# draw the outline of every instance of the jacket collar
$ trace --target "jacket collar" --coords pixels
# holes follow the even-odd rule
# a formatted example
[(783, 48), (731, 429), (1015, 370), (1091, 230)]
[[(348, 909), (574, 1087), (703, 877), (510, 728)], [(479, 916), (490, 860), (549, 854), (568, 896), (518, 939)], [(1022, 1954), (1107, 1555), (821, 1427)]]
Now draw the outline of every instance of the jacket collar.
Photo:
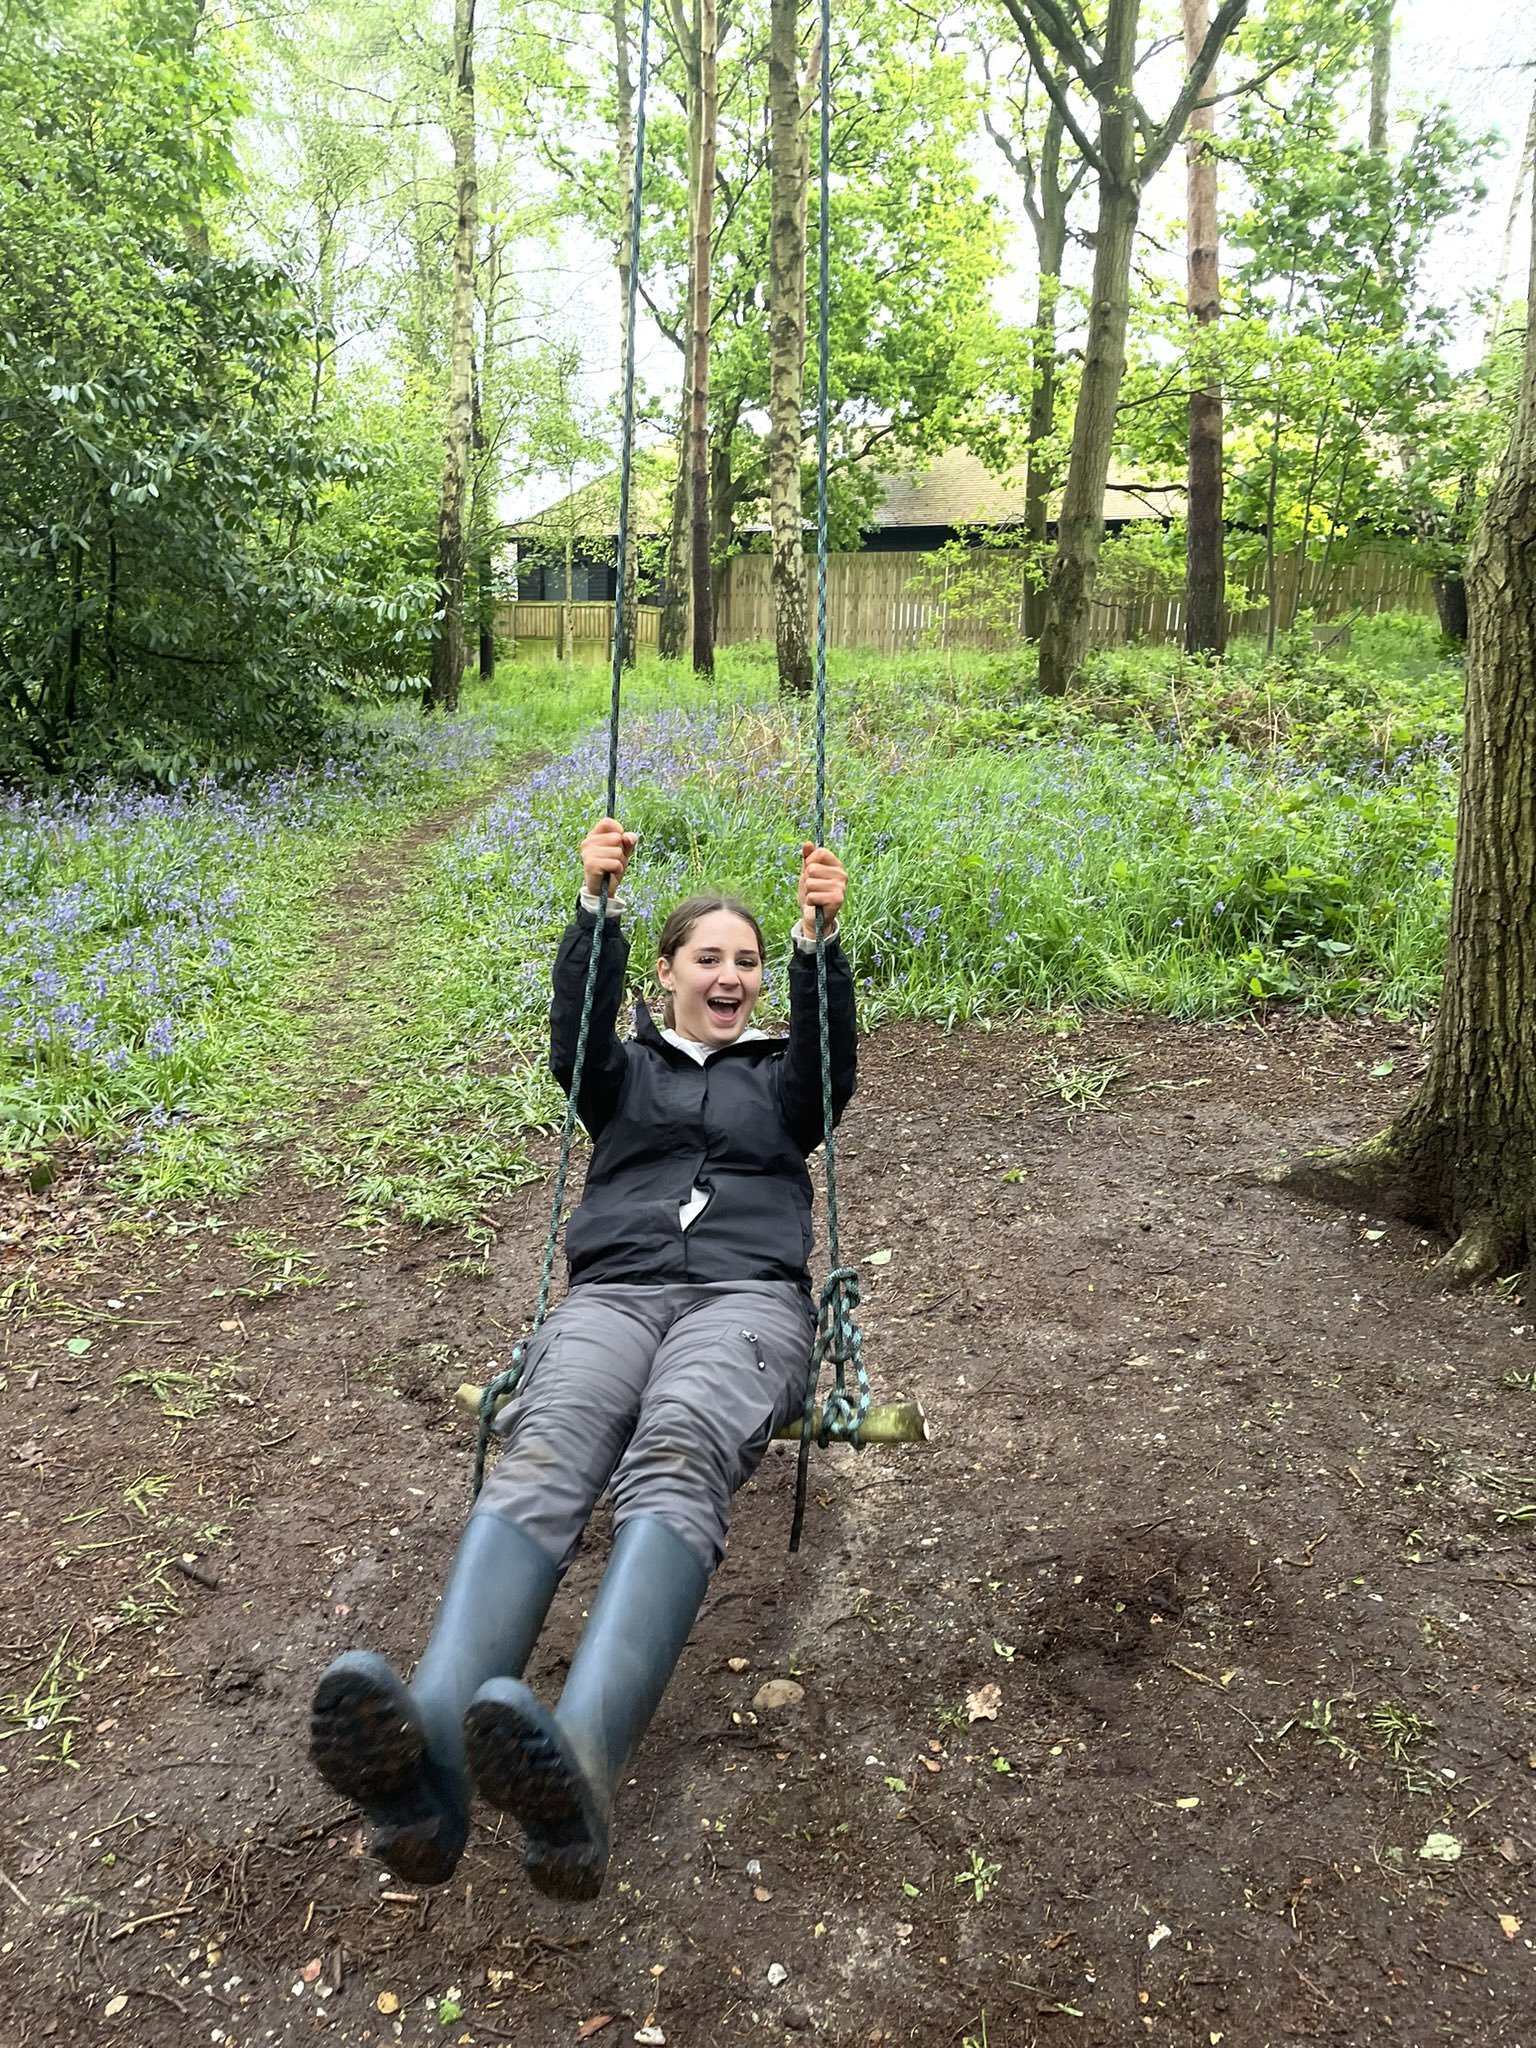
[[(694, 1063), (688, 1055), (664, 1037), (644, 1001), (637, 1001), (634, 1008), (634, 1036), (636, 1040), (661, 1053), (670, 1061)], [(768, 1051), (782, 1050), (785, 1040), (773, 1037), (754, 1037), (738, 1040), (715, 1049), (711, 1055), (712, 1059), (731, 1054), (738, 1055)]]

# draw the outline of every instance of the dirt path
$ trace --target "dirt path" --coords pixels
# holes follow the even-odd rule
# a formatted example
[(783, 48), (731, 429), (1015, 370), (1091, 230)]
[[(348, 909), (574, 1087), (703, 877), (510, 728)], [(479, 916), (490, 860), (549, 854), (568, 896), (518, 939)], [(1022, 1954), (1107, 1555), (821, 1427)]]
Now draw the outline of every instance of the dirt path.
[[(1498, 1295), (1443, 1301), (1424, 1289), (1425, 1248), (1402, 1226), (1295, 1206), (1231, 1177), (1242, 1163), (1358, 1130), (1390, 1109), (1417, 1055), (1393, 1026), (1192, 1027), (1103, 1019), (1067, 1041), (1031, 1028), (875, 1033), (845, 1130), (848, 1249), (871, 1264), (866, 1325), (881, 1390), (922, 1395), (938, 1435), (931, 1452), (820, 1453), (803, 1552), (786, 1556), (793, 1454), (777, 1450), (740, 1501), (732, 1549), (624, 1796), (610, 1887), (592, 1908), (558, 1908), (525, 1889), (514, 1842), (479, 1824), (455, 1884), (418, 1897), (365, 1862), (357, 1829), (304, 1767), (303, 1722), (315, 1672), (341, 1646), (420, 1647), (465, 1505), (469, 1446), (450, 1391), (505, 1357), (532, 1297), (545, 1191), (507, 1201), (485, 1280), (454, 1267), (456, 1240), (344, 1226), (333, 1194), (276, 1180), (217, 1222), (149, 1235), (78, 1181), (59, 1180), (1, 1252), (5, 1599), (0, 1668), (0, 2041), (267, 2044), (281, 2041), (628, 2042), (652, 2026), (675, 2048), (767, 2040), (1019, 2044), (1536, 2043), (1533, 1700), (1536, 1312)], [(595, 1526), (531, 1667), (536, 1687), (557, 1688), (606, 1546)], [(1072, 1111), (1050, 1076), (1126, 1066), (1098, 1109)], [(752, 1704), (766, 1679), (793, 1678), (804, 1698), (770, 1713)]]

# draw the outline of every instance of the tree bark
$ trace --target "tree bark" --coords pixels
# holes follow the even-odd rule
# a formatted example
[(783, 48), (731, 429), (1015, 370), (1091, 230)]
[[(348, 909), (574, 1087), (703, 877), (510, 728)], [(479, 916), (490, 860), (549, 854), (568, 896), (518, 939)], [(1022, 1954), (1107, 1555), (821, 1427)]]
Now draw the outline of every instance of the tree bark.
[[(1184, 642), (1187, 653), (1223, 654), (1226, 640), (1223, 501), (1223, 396), (1219, 380), (1211, 376), (1190, 390), (1188, 418), (1188, 499)], [(1199, 104), (1191, 111), (1187, 132), (1187, 235), (1188, 311), (1197, 335), (1213, 325), (1219, 317), (1219, 232), (1214, 107)], [(1186, 58), (1193, 65), (1209, 29), (1209, 0), (1182, 0)], [(1214, 71), (1206, 87), (1207, 96), (1215, 95)]]
[[(690, 231), (686, 299), (687, 313), (683, 320), (683, 368), (680, 419), (662, 614), (659, 624), (659, 649), (664, 658), (680, 659), (687, 644), (691, 604), (691, 582), (693, 362), (690, 327), (695, 297), (695, 241)], [(688, 158), (689, 207), (691, 216), (697, 184), (702, 137), (702, 104), (699, 86), (699, 22), (697, 8), (691, 20), (685, 18), (680, 0), (675, 0), (672, 10), (674, 33), (687, 80)]]
[(712, 231), (718, 116), (716, 0), (698, 0), (700, 139), (692, 221), (692, 260), (690, 465), (691, 471), (691, 568), (693, 623), (692, 662), (696, 673), (713, 676), (714, 662), (711, 556), (709, 412), (709, 352), (712, 274)]
[(1515, 428), (1468, 555), (1469, 616), (1466, 715), (1447, 963), (1427, 1072), (1414, 1100), (1390, 1128), (1361, 1147), (1276, 1169), (1268, 1179), (1304, 1192), (1357, 1202), (1364, 1195), (1453, 1239), (1435, 1271), (1446, 1284), (1466, 1284), (1532, 1266), (1536, 1245), (1536, 629), (1536, 323), (1528, 322), (1522, 384)]
[(1371, 154), (1384, 157), (1387, 152), (1390, 81), (1393, 29), (1393, 0), (1373, 0), (1372, 17), (1372, 52), (1368, 122), (1368, 148)]
[(478, 223), (473, 52), (475, 0), (455, 0), (453, 39), (453, 90), (450, 119), (453, 145), (457, 207), (450, 334), (448, 419), (439, 514), (437, 574), (438, 605), (424, 709), (456, 709), (465, 657), (464, 600), (466, 561), (466, 510), (471, 458), (473, 397), (474, 257)]
[(1134, 81), (1139, 0), (1109, 0), (1104, 33), (1098, 145), (1101, 160), (1093, 284), (1084, 362), (1040, 655), (1039, 688), (1048, 697), (1066, 694), (1086, 653), (1091, 601), (1103, 535), (1103, 509), (1120, 387), (1124, 375), (1130, 263), (1140, 195), (1131, 95)]
[[(621, 315), (621, 390), (628, 384), (630, 341), (627, 314), (630, 298), (630, 283), (635, 139), (634, 130), (634, 86), (631, 66), (627, 0), (611, 0), (615, 48), (616, 129), (620, 197), (618, 267)], [(629, 508), (628, 531), (622, 536), (623, 586), (618, 594), (623, 666), (632, 669), (637, 659), (638, 621), (638, 567), (635, 540), (637, 509), (632, 492)]]
[(1047, 589), (1040, 573), (1046, 551), (1050, 495), (1056, 483), (1057, 467), (1050, 457), (1049, 446), (1054, 430), (1059, 368), (1057, 349), (1057, 316), (1067, 235), (1068, 207), (1081, 173), (1064, 186), (1061, 179), (1061, 147), (1064, 130), (1060, 115), (1054, 107), (1048, 112), (1040, 150), (1037, 201), (1026, 200), (1037, 245), (1037, 296), (1031, 331), (1031, 392), (1027, 425), (1024, 527), (1032, 573), (1026, 579), (1023, 629), (1030, 640), (1041, 638), (1047, 611)]
[(667, 660), (680, 658), (687, 644), (691, 581), (691, 458), (689, 433), (692, 410), (691, 386), (685, 371), (678, 445), (678, 457), (673, 491), (662, 614), (659, 623), (659, 651)]
[(769, 57), (770, 251), (770, 398), (769, 487), (772, 563), (771, 570), (778, 677), (781, 692), (804, 695), (812, 688), (812, 665), (802, 523), (803, 390), (807, 335), (806, 247), (809, 170), (807, 116), (800, 78), (799, 0), (771, 0)]

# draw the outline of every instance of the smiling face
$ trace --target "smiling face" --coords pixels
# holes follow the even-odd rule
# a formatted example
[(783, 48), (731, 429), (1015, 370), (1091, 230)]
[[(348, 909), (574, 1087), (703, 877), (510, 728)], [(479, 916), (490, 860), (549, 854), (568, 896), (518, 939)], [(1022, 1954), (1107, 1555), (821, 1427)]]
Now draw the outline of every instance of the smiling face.
[(744, 918), (728, 910), (713, 910), (697, 918), (670, 957), (658, 959), (656, 975), (672, 1000), (672, 1027), (683, 1037), (701, 1044), (732, 1044), (746, 1030), (762, 988), (764, 966), (758, 938), (753, 926)]

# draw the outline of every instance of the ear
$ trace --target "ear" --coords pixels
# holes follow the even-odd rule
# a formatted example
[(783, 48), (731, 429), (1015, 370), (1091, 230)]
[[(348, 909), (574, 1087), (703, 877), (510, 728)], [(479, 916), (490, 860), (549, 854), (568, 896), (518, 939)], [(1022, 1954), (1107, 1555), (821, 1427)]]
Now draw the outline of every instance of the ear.
[(671, 971), (670, 961), (663, 957), (656, 962), (656, 975), (659, 983), (665, 989), (670, 989), (671, 985), (670, 977)]

